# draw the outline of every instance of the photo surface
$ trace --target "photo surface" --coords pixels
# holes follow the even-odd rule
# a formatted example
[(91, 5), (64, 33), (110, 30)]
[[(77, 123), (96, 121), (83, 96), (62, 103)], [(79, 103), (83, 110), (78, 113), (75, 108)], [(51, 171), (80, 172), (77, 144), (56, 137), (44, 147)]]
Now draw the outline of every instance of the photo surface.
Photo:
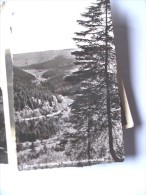
[(110, 162), (120, 162), (124, 161), (123, 134), (121, 116), (121, 98), (120, 100), (117, 78), (117, 69), (111, 9), (109, 0), (67, 1), (63, 0), (59, 1), (28, 1), (14, 2), (13, 7), (16, 3), (12, 17), (13, 21), (12, 32), (13, 47), (12, 51), (13, 55), (13, 84), (14, 98), (16, 138), (18, 165), (19, 170), (25, 170), (43, 168), (49, 168), (67, 166), (82, 166)]
[(4, 114), (3, 101), (3, 97), (1, 87), (0, 90), (0, 164), (6, 164), (8, 163), (7, 148), (6, 138), (5, 123)]

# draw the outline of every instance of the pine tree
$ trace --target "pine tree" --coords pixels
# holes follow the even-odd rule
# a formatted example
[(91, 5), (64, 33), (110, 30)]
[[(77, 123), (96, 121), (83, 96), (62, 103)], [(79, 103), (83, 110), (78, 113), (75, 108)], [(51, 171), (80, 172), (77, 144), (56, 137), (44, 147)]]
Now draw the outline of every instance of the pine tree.
[[(121, 161), (122, 155), (122, 142), (121, 140), (118, 145), (117, 142), (116, 132), (117, 128), (121, 128), (120, 123), (121, 118), (120, 111), (120, 101), (117, 83), (116, 74), (116, 67), (115, 48), (113, 42), (113, 28), (112, 24), (110, 4), (109, 0), (98, 0), (87, 8), (85, 13), (81, 14), (84, 19), (76, 21), (84, 28), (81, 32), (75, 32), (76, 37), (74, 39), (79, 49), (71, 54), (75, 55), (75, 64), (79, 66), (79, 71), (78, 71), (72, 75), (72, 80), (76, 80), (80, 81), (81, 89), (76, 95), (76, 99), (72, 107), (72, 119), (74, 123), (74, 127), (83, 132), (86, 128), (86, 137), (84, 140), (87, 155), (82, 155), (89, 159), (91, 159), (98, 155), (103, 154), (103, 149), (105, 156), (108, 152), (112, 154), (112, 158), (116, 161)], [(116, 150), (119, 156), (116, 156), (115, 151)]]

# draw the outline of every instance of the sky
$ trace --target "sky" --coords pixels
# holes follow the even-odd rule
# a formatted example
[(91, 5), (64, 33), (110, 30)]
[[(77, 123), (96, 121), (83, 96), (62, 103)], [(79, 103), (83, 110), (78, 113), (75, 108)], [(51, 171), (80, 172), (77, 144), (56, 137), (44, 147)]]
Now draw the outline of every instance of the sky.
[(13, 28), (12, 37), (11, 35), (12, 41), (12, 47), (13, 53), (22, 53), (36, 51), (54, 50), (59, 49), (74, 48), (76, 47), (75, 43), (72, 38), (74, 37), (74, 32), (77, 32), (81, 30), (81, 28), (76, 21), (82, 18), (80, 14), (84, 12), (86, 7), (90, 6), (91, 2), (95, 2), (95, 0), (39, 0), (35, 0), (15, 1), (11, 0), (8, 5), (10, 14), (10, 24)]

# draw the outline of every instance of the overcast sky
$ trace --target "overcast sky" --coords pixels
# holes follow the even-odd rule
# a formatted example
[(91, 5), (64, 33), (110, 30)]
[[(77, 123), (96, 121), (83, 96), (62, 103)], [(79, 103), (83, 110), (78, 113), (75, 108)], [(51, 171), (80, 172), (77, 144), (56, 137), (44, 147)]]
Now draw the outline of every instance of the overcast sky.
[(13, 53), (29, 52), (34, 51), (39, 51), (55, 49), (75, 48), (75, 43), (72, 39), (74, 36), (74, 32), (82, 30), (76, 21), (77, 19), (81, 19), (80, 14), (84, 12), (86, 7), (90, 6), (91, 2), (95, 2), (95, 0), (42, 0), (44, 1), (38, 0), (32, 0), (30, 1), (26, 0), (24, 1), (12, 1), (9, 5), (11, 12), (15, 12), (11, 18), (11, 23), (13, 24), (12, 45)]

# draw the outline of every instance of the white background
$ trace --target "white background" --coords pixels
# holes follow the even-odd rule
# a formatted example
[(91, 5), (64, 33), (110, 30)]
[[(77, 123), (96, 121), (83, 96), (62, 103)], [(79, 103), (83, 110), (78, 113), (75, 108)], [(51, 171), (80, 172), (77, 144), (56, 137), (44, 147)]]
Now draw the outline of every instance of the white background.
[[(127, 154), (128, 147), (125, 148), (126, 155), (126, 159), (124, 163), (116, 163), (80, 168), (58, 168), (33, 171), (25, 171), (19, 172), (11, 167), (13, 165), (0, 165), (0, 194), (3, 195), (38, 195), (42, 194), (55, 195), (146, 195), (146, 132), (145, 134), (146, 126), (146, 58), (145, 60), (146, 49), (146, 0), (112, 0), (112, 9), (116, 11), (118, 10), (119, 15), (123, 16), (123, 21), (125, 17), (128, 25), (128, 35), (129, 55), (131, 67), (131, 79), (133, 88), (133, 92), (136, 104), (137, 110), (140, 120), (140, 124), (133, 129), (135, 137), (135, 152), (132, 156)], [(133, 133), (131, 130), (124, 130), (131, 132), (131, 137)], [(129, 101), (133, 97), (128, 97)], [(129, 148), (131, 143), (129, 138)]]

